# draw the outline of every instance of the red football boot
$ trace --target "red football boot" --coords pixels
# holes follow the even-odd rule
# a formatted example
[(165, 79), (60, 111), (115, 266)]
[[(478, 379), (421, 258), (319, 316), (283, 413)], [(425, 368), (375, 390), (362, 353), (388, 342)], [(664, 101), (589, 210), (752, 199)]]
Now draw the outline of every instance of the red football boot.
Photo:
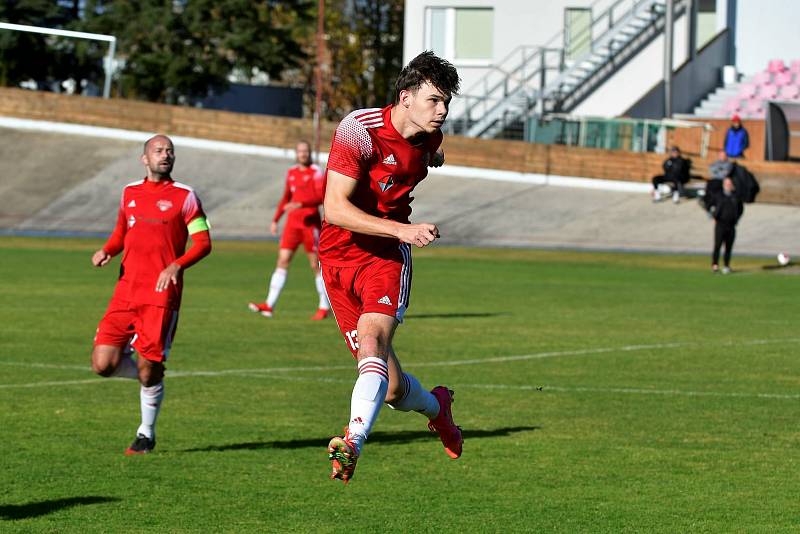
[(248, 304), (248, 308), (252, 311), (256, 313), (260, 313), (264, 317), (273, 317), (273, 309), (265, 303), (256, 303), (252, 302)]
[(430, 420), (428, 426), (430, 430), (438, 433), (446, 452), (451, 458), (456, 459), (460, 457), (462, 453), (463, 438), (460, 427), (456, 426), (452, 418), (451, 405), (453, 401), (453, 391), (443, 386), (437, 386), (431, 392), (438, 400), (440, 407), (439, 413), (435, 418)]
[(316, 311), (316, 312), (311, 318), (311, 320), (315, 321), (324, 320), (328, 315), (329, 311), (330, 310), (321, 308)]

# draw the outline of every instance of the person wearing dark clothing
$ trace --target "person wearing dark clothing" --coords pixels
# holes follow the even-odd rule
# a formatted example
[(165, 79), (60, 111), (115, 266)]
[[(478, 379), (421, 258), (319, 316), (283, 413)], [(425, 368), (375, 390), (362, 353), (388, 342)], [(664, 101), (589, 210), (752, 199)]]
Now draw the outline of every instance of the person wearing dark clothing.
[(684, 195), (683, 185), (689, 181), (690, 177), (691, 160), (682, 157), (679, 147), (672, 147), (670, 151), (670, 157), (663, 164), (664, 174), (653, 177), (652, 181), (653, 187), (653, 201), (657, 202), (661, 200), (661, 195), (658, 189), (659, 185), (663, 183), (668, 183), (673, 186), (672, 201), (678, 204), (680, 196)]
[(745, 149), (749, 148), (749, 135), (746, 129), (742, 126), (740, 118), (737, 114), (732, 117), (732, 124), (725, 135), (724, 149), (728, 157), (737, 158), (745, 158)]
[(723, 181), (723, 192), (713, 198), (710, 211), (715, 221), (714, 240), (714, 247), (712, 255), (712, 271), (715, 273), (719, 272), (719, 260), (721, 248), (724, 242), (725, 250), (723, 259), (724, 265), (721, 273), (726, 274), (731, 273), (730, 262), (733, 245), (736, 234), (736, 226), (743, 212), (743, 202), (735, 192), (733, 180), (726, 177)]
[(718, 159), (709, 166), (710, 179), (707, 182), (701, 203), (705, 210), (708, 212), (713, 204), (713, 200), (717, 195), (721, 195), (723, 190), (723, 179), (731, 177), (735, 164), (729, 160), (725, 150), (719, 150)]

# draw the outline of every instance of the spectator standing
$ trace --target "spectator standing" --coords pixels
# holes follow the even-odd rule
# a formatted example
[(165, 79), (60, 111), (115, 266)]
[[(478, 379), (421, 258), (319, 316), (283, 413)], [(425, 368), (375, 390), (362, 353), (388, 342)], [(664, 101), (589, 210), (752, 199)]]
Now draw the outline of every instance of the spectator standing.
[(724, 150), (728, 157), (733, 158), (745, 158), (745, 152), (749, 147), (749, 134), (742, 124), (739, 115), (733, 115), (731, 119), (732, 123), (726, 134), (724, 144)]
[(734, 183), (731, 178), (724, 178), (722, 185), (722, 194), (712, 197), (710, 211), (715, 221), (714, 242), (714, 247), (712, 255), (712, 272), (719, 273), (719, 258), (722, 245), (724, 242), (725, 250), (723, 259), (724, 263), (722, 273), (727, 274), (731, 273), (730, 262), (733, 245), (736, 234), (736, 226), (743, 212), (743, 202), (736, 193)]

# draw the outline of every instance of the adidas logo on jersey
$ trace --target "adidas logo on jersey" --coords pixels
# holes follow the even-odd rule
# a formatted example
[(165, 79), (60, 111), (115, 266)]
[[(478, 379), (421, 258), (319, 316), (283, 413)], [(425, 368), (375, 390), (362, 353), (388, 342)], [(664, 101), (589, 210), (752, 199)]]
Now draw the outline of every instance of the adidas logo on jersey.
[(383, 296), (382, 298), (378, 300), (378, 303), (386, 305), (392, 305), (392, 303), (388, 296)]
[(135, 200), (131, 200), (128, 204), (127, 207), (132, 208), (132, 207), (136, 207), (136, 203)]
[(391, 154), (385, 158), (382, 163), (388, 165), (397, 165), (397, 162), (393, 154)]

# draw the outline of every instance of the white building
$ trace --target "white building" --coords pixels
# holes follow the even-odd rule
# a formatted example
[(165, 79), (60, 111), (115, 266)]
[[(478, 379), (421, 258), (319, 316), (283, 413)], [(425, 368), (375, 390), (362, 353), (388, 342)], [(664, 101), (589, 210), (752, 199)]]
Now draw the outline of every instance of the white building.
[[(471, 110), (467, 124), (476, 128), (472, 135), (493, 134), (489, 126), (476, 124), (478, 115), (513, 116), (524, 107), (533, 112), (562, 111), (572, 114), (614, 117), (626, 114), (664, 80), (666, 0), (405, 0), (404, 62), (428, 48), (455, 64), (462, 78), (462, 96), (454, 101), (451, 116), (455, 118)], [(678, 95), (681, 107), (687, 107), (698, 91), (708, 92), (721, 83), (721, 66), (732, 63), (744, 76), (763, 69), (772, 58), (800, 59), (800, 35), (793, 23), (797, 0), (673, 0), (676, 9), (673, 19), (673, 71), (713, 47), (705, 64), (695, 67), (715, 70), (711, 75), (697, 73), (703, 83), (688, 82), (688, 95)], [(574, 93), (574, 97), (564, 101), (564, 93)], [(502, 99), (514, 102), (497, 107)]]

